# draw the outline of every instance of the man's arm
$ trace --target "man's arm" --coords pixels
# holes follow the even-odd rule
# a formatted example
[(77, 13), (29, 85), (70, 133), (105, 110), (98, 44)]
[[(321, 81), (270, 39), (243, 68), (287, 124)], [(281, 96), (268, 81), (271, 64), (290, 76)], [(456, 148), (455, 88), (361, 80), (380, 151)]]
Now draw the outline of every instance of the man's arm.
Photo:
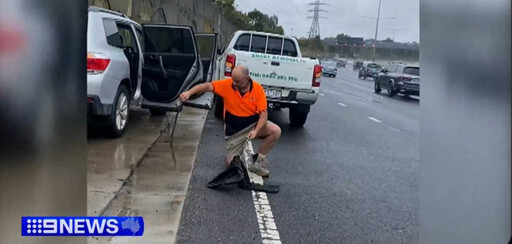
[(189, 99), (192, 95), (207, 92), (211, 92), (213, 91), (213, 87), (211, 83), (207, 82), (209, 83), (205, 83), (197, 85), (191, 88), (191, 89), (180, 94), (180, 99), (181, 101), (185, 101)]
[(255, 139), (261, 130), (265, 125), (267, 121), (268, 117), (268, 113), (266, 110), (259, 113), (259, 118), (256, 125), (255, 129), (248, 134), (248, 136), (250, 140)]

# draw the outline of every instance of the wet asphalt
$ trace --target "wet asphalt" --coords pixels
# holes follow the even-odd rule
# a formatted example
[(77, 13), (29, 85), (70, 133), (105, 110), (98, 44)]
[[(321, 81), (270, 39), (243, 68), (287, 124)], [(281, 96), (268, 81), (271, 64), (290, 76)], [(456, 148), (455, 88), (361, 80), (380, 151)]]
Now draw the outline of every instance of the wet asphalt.
[[(358, 80), (356, 72), (348, 68), (340, 69), (336, 78), (323, 77), (319, 100), (312, 108), (304, 128), (294, 129), (289, 127), (287, 109), (270, 113), (270, 120), (279, 125), (283, 132), (280, 141), (269, 155), (271, 176), (265, 182), (281, 185), (281, 191), (277, 194), (268, 194), (277, 229), (283, 243), (418, 243), (418, 232), (419, 113), (419, 99), (399, 96), (388, 98), (385, 90), (379, 95), (373, 93), (373, 80)], [(223, 169), (224, 146), (222, 132), (222, 122), (214, 118), (211, 111), (207, 118), (198, 150), (178, 233), (177, 243), (262, 243), (251, 193), (236, 188), (219, 191), (207, 189), (205, 184)]]

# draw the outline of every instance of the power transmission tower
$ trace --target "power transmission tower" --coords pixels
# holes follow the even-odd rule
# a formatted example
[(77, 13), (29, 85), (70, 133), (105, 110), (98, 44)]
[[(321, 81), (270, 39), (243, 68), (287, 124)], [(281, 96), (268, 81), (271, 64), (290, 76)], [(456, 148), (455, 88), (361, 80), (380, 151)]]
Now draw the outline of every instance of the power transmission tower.
[(315, 36), (320, 36), (320, 30), (319, 19), (327, 19), (326, 17), (322, 17), (320, 16), (320, 12), (327, 12), (326, 10), (320, 9), (320, 6), (324, 5), (328, 5), (325, 3), (319, 1), (321, 0), (315, 0), (315, 1), (308, 4), (308, 5), (313, 6), (313, 9), (308, 10), (308, 12), (313, 12), (313, 16), (309, 16), (308, 19), (312, 19), (313, 20), (310, 28), (309, 35), (309, 39), (317, 37)]

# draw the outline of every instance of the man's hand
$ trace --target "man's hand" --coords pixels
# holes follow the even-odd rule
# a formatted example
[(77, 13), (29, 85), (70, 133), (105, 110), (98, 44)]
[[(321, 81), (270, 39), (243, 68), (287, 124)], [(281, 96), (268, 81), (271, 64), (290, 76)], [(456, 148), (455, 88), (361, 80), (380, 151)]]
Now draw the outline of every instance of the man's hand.
[(181, 101), (185, 101), (189, 99), (190, 97), (190, 95), (188, 91), (184, 91), (186, 92), (181, 93), (179, 97)]
[(247, 136), (249, 140), (252, 140), (256, 138), (258, 133), (256, 130), (252, 130), (248, 135), (249, 136)]

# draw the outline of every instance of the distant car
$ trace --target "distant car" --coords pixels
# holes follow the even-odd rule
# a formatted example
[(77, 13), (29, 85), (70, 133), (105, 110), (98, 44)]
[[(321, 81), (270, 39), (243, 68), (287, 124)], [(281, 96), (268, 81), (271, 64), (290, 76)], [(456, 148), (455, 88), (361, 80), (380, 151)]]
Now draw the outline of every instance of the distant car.
[(344, 60), (338, 60), (337, 63), (337, 67), (340, 68), (345, 68), (346, 65), (346, 61)]
[(359, 71), (359, 73), (358, 78), (361, 79), (361, 78), (366, 79), (367, 77), (371, 77), (373, 78), (377, 77), (378, 73), (381, 71), (382, 67), (381, 65), (371, 62), (367, 63), (364, 63)]
[(381, 73), (376, 77), (374, 85), (374, 89), (375, 93), (380, 93), (382, 89), (387, 89), (388, 93), (388, 96), (392, 97), (398, 93), (406, 95), (420, 95), (420, 70), (419, 66), (415, 65), (399, 64), (393, 64), (388, 68), (383, 69)]
[(322, 64), (323, 68), (322, 73), (323, 76), (336, 77), (337, 73), (337, 65), (335, 61), (326, 61), (322, 62)]
[(355, 62), (353, 66), (353, 70), (358, 70), (362, 67), (363, 63), (364, 62), (358, 61), (356, 62)]

